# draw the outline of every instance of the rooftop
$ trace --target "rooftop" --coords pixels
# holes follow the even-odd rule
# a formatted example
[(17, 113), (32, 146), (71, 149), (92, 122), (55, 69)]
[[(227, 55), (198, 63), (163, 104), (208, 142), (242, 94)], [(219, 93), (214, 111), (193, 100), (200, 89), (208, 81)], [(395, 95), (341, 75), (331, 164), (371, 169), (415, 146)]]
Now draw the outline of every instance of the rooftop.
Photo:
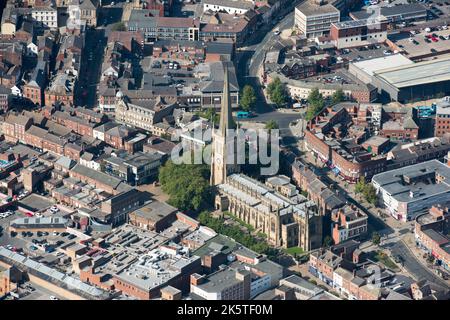
[(432, 83), (444, 81), (450, 81), (450, 58), (445, 58), (428, 61), (426, 61), (380, 70), (374, 72), (375, 76), (384, 80), (398, 89), (412, 86)]
[[(436, 195), (450, 192), (450, 167), (436, 160), (429, 161), (377, 174), (372, 179), (373, 183), (378, 185), (399, 202), (405, 202), (420, 201)], [(438, 184), (436, 177), (437, 174), (442, 177)]]
[(312, 16), (328, 14), (339, 14), (340, 12), (337, 8), (330, 4), (319, 5), (314, 3), (311, 1), (306, 1), (296, 7), (296, 10), (298, 10), (302, 12), (305, 16)]
[(414, 64), (412, 63), (414, 62), (405, 57), (401, 54), (395, 54), (372, 59), (369, 59), (357, 62), (353, 62), (352, 64), (363, 71), (371, 76), (376, 72), (385, 69), (388, 65), (390, 69), (391, 68)]
[(166, 285), (169, 281), (181, 275), (184, 268), (191, 264), (196, 263), (200, 264), (200, 257), (196, 256), (189, 256), (189, 249), (178, 246), (176, 247), (162, 246), (151, 251), (146, 254), (138, 256), (138, 261), (117, 274), (116, 277), (141, 289), (147, 291)]
[(163, 202), (155, 201), (153, 201), (148, 204), (132, 212), (135, 215), (143, 218), (152, 220), (153, 221), (157, 221), (171, 214), (173, 214), (178, 211), (177, 210), (176, 208), (169, 205)]

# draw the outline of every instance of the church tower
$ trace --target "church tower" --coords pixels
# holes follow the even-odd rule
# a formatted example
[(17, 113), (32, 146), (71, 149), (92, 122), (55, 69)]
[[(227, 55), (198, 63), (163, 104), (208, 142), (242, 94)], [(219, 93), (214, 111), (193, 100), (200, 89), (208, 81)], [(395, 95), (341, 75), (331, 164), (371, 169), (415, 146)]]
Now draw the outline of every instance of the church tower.
[[(226, 182), (226, 178), (228, 174), (239, 171), (239, 167), (236, 161), (236, 138), (230, 141), (227, 141), (227, 129), (235, 129), (235, 125), (232, 116), (231, 100), (230, 96), (229, 87), (228, 66), (224, 63), (224, 85), (221, 106), (219, 130), (213, 128), (212, 137), (211, 166), (211, 179), (210, 181), (211, 185), (218, 185)], [(234, 162), (232, 163), (227, 163), (227, 153), (229, 148), (233, 149), (234, 153), (229, 162)]]

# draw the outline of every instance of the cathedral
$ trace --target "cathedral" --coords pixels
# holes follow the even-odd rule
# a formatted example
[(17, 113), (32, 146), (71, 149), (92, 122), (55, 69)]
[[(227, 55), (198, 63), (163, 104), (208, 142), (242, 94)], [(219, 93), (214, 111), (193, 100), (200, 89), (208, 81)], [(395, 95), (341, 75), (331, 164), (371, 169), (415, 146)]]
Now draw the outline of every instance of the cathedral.
[(228, 211), (235, 216), (255, 228), (256, 231), (264, 234), (268, 243), (273, 246), (286, 248), (298, 246), (307, 251), (321, 247), (322, 243), (322, 217), (318, 212), (316, 204), (302, 196), (286, 175), (268, 178), (265, 184), (240, 173), (240, 168), (236, 161), (236, 135), (231, 135), (229, 131), (236, 128), (232, 115), (229, 87), (228, 71), (225, 66), (223, 97), (222, 95), (219, 129), (213, 129), (212, 138), (211, 167), (211, 185), (215, 187), (217, 194), (215, 200), (215, 206), (216, 210)]

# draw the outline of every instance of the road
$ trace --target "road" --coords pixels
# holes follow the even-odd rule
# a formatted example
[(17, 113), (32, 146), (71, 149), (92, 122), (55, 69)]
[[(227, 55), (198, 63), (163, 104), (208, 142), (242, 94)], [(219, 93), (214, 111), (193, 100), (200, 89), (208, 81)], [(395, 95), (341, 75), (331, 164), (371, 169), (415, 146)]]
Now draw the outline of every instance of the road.
[(238, 81), (241, 88), (247, 84), (251, 85), (255, 89), (257, 97), (256, 110), (257, 116), (246, 121), (266, 122), (270, 120), (276, 120), (280, 129), (280, 135), (285, 136), (293, 135), (289, 128), (289, 124), (302, 116), (298, 113), (277, 111), (270, 105), (266, 101), (258, 75), (258, 71), (264, 61), (266, 52), (270, 50), (276, 43), (279, 39), (279, 36), (274, 35), (273, 31), (278, 30), (282, 31), (293, 26), (294, 22), (294, 9), (297, 4), (304, 0), (291, 2), (293, 3), (284, 9), (278, 16), (284, 16), (283, 19), (274, 25), (264, 26), (255, 33), (252, 38), (248, 41), (249, 45), (238, 49), (237, 70)]
[(440, 278), (434, 274), (417, 260), (410, 250), (403, 241), (398, 241), (390, 249), (393, 255), (397, 255), (402, 257), (404, 261), (404, 268), (412, 275), (417, 279), (415, 280), (421, 280), (425, 279), (431, 282), (436, 283), (445, 287), (449, 287), (448, 286), (445, 281)]

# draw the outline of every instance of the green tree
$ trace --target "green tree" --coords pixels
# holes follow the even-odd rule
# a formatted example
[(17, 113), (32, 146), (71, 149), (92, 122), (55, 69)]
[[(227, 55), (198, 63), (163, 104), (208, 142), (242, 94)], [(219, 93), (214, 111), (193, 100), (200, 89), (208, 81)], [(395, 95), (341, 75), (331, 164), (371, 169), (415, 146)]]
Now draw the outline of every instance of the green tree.
[(196, 111), (196, 115), (200, 117), (204, 118), (210, 121), (210, 122), (219, 123), (220, 119), (220, 115), (218, 114), (214, 108), (207, 108), (201, 111), (197, 112)]
[(162, 186), (163, 191), (167, 193), (170, 197), (168, 203), (183, 211), (198, 211), (207, 206), (207, 204), (211, 203), (212, 195), (211, 189), (209, 185), (209, 168), (207, 165), (181, 164), (175, 164), (169, 160), (165, 165), (160, 168), (159, 176), (159, 180)]
[(308, 121), (312, 120), (324, 107), (325, 105), (324, 99), (322, 95), (319, 91), (318, 88), (314, 88), (310, 93), (308, 96), (308, 103), (309, 105), (306, 111), (305, 118)]
[(272, 102), (276, 104), (277, 108), (282, 106), (286, 103), (287, 99), (286, 90), (284, 85), (278, 77), (276, 77), (268, 86), (267, 90), (269, 97)]
[(112, 31), (125, 31), (127, 30), (125, 24), (122, 22), (118, 22), (114, 24), (111, 28)]
[(269, 120), (265, 125), (265, 130), (266, 128), (269, 132), (273, 129), (279, 129), (279, 127), (278, 123), (274, 120)]
[(342, 89), (339, 89), (335, 91), (335, 92), (332, 96), (332, 103), (335, 104), (344, 101), (344, 94)]
[(328, 235), (324, 238), (323, 245), (325, 247), (330, 247), (333, 243), (333, 239)]
[(365, 198), (370, 204), (375, 205), (377, 200), (376, 190), (374, 186), (373, 185), (369, 183), (370, 184), (366, 184), (364, 190), (363, 189), (363, 194)]
[(256, 98), (255, 92), (252, 86), (248, 85), (245, 85), (243, 89), (242, 95), (240, 100), (240, 104), (243, 110), (248, 111), (249, 111), (254, 108), (257, 99)]
[(357, 183), (355, 185), (355, 193), (360, 194), (358, 193), (363, 193), (364, 190), (366, 185), (365, 178), (364, 176), (361, 176)]
[(355, 186), (355, 193), (360, 194), (362, 194), (366, 200), (368, 202), (373, 205), (375, 205), (377, 200), (376, 190), (372, 184), (370, 183), (366, 183), (365, 179), (362, 175)]
[(379, 233), (377, 232), (373, 232), (372, 235), (372, 243), (376, 245), (379, 245), (381, 241), (381, 237)]

